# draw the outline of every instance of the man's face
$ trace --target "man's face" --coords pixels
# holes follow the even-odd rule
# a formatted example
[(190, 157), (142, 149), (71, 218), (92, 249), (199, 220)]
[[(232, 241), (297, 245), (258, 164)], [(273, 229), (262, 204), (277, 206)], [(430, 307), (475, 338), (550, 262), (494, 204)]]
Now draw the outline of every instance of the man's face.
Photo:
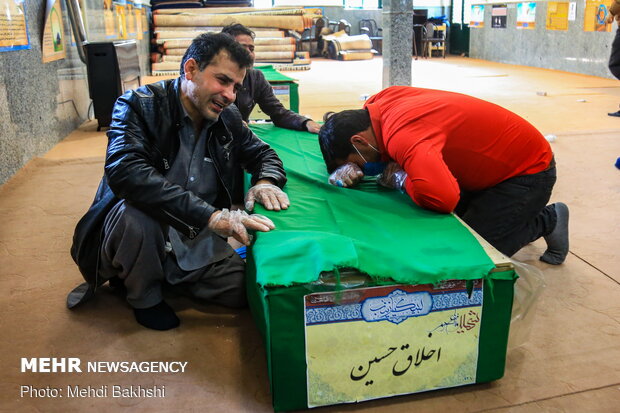
[(185, 68), (185, 79), (186, 87), (184, 91), (185, 96), (184, 103), (191, 117), (198, 115), (212, 121), (216, 121), (223, 109), (235, 101), (237, 91), (242, 85), (246, 70), (230, 59), (228, 52), (221, 50), (201, 72), (195, 59), (188, 59)]
[(240, 35), (235, 36), (235, 40), (240, 44), (247, 49), (250, 54), (253, 62), (255, 58), (255, 54), (254, 50), (255, 50), (254, 40), (251, 36), (242, 34)]

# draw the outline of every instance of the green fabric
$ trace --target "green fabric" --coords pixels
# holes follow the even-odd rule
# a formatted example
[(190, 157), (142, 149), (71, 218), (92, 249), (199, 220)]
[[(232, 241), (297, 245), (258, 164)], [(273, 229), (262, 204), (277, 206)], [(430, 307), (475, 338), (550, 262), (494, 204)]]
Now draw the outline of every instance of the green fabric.
[(449, 279), (478, 279), (487, 277), (494, 265), (475, 238), (454, 216), (436, 213), (417, 207), (406, 194), (380, 187), (369, 177), (356, 189), (337, 188), (327, 182), (328, 176), (318, 144), (317, 135), (282, 129), (269, 125), (251, 125), (254, 132), (273, 147), (283, 161), (289, 181), (284, 189), (289, 195), (291, 206), (288, 210), (277, 212), (267, 211), (257, 204), (256, 212), (265, 214), (275, 222), (276, 229), (267, 233), (255, 233), (255, 245), (251, 249), (256, 266), (258, 284), (266, 286), (301, 284), (316, 281), (322, 271), (331, 271), (337, 268), (354, 268), (373, 277), (374, 281), (387, 280), (407, 284), (427, 284)]
[(271, 83), (276, 82), (295, 82), (295, 79), (285, 75), (278, 71), (271, 65), (265, 65), (263, 66), (256, 66), (253, 68), (260, 70), (264, 75), (267, 81)]
[(501, 378), (504, 374), (507, 347), (514, 292), (514, 282), (518, 279), (514, 270), (490, 274), (489, 282), (484, 282), (484, 299), (482, 313), (482, 322), (480, 332), (476, 378), (476, 383), (483, 383)]
[(274, 69), (272, 65), (266, 65), (264, 66), (255, 66), (255, 68), (261, 71), (264, 75), (267, 81), (271, 83), (272, 85), (285, 84), (289, 86), (290, 100), (290, 110), (296, 113), (299, 113), (299, 101), (298, 84), (296, 83), (296, 79), (289, 77)]
[(295, 113), (299, 113), (299, 103), (298, 84), (293, 82), (289, 84), (290, 90), (290, 110), (294, 111)]
[[(250, 306), (263, 335), (267, 356), (267, 360), (274, 410), (279, 411), (295, 410), (307, 408), (307, 384), (305, 352), (305, 324), (303, 299), (305, 295), (321, 291), (332, 291), (334, 288), (318, 285), (297, 285), (289, 287), (261, 287), (256, 282), (256, 269), (253, 261), (249, 257), (247, 271), (247, 283)], [(516, 276), (513, 270), (491, 273), (483, 286), (484, 301), (480, 336), (476, 383), (483, 383), (501, 378), (504, 374), (507, 344), (513, 297), (513, 287)], [(494, 299), (491, 299), (491, 280), (493, 281)]]

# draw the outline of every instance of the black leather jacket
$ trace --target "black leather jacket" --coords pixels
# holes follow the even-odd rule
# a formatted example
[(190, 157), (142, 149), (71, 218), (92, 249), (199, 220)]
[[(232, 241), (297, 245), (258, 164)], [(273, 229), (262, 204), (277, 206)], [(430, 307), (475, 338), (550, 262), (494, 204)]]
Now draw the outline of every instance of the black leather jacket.
[(243, 119), (247, 122), (252, 111), (257, 103), (264, 113), (268, 115), (276, 126), (288, 129), (304, 131), (306, 130), (305, 124), (309, 119), (285, 108), (279, 100), (274, 95), (272, 86), (266, 79), (261, 71), (256, 69), (249, 69), (243, 82), (243, 88), (237, 95), (235, 103), (241, 113)]
[(611, 72), (616, 78), (620, 79), (620, 28), (618, 28), (614, 39), (612, 44), (610, 57), (609, 64), (609, 68)]
[[(109, 139), (105, 165), (105, 173), (91, 207), (76, 226), (71, 253), (86, 281), (91, 295), (103, 281), (98, 279), (98, 264), (102, 225), (106, 215), (119, 200), (123, 199), (163, 223), (170, 225), (191, 238), (195, 237), (202, 228), (206, 227), (211, 214), (217, 209), (230, 206), (232, 189), (237, 175), (233, 172), (241, 166), (252, 175), (252, 185), (260, 179), (269, 178), (281, 188), (286, 182), (283, 166), (275, 151), (244, 126), (237, 108), (231, 105), (222, 112), (217, 122), (211, 126), (206, 155), (212, 158), (225, 193), (218, 197), (218, 208), (209, 204), (190, 191), (169, 182), (164, 175), (175, 159), (179, 146), (178, 132), (181, 118), (179, 96), (180, 78), (141, 87), (120, 97), (115, 104), (110, 129), (107, 134)], [(73, 303), (68, 302), (70, 307), (84, 301), (84, 296)]]

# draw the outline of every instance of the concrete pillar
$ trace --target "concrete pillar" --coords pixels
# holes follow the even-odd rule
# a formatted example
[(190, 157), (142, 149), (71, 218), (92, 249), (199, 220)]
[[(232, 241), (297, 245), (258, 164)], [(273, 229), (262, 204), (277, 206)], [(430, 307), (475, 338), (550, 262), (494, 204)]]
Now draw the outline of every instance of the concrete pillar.
[(412, 0), (383, 0), (382, 22), (383, 32), (383, 72), (382, 85), (384, 89), (389, 86), (398, 85), (410, 86), (412, 73), (412, 37), (413, 29), (412, 25), (413, 13), (413, 7)]

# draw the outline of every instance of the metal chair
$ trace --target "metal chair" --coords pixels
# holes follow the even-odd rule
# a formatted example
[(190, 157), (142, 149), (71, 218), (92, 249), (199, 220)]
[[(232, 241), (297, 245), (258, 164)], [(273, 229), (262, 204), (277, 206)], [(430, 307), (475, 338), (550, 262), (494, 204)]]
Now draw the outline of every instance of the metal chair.
[[(315, 56), (319, 55), (320, 48), (319, 44), (321, 40), (321, 32), (324, 27), (330, 22), (324, 17), (318, 17), (313, 20), (313, 25), (303, 31), (299, 40), (299, 45), (298, 50), (304, 50), (303, 44), (308, 42), (308, 47), (310, 56)], [(317, 50), (315, 52), (315, 46)]]
[(432, 57), (432, 51), (439, 51), (442, 53), (442, 57), (445, 58), (445, 54), (447, 46), (447, 25), (445, 24), (435, 26), (431, 21), (427, 21), (422, 29), (422, 42), (423, 50), (422, 55), (425, 57)]
[(347, 35), (350, 35), (351, 28), (351, 24), (346, 20), (342, 19), (337, 22), (333, 21), (329, 21), (329, 27), (331, 31), (335, 33), (336, 32), (344, 30)]
[(373, 45), (373, 48), (377, 50), (379, 54), (382, 54), (382, 28), (379, 28), (375, 20), (373, 19), (363, 19), (359, 21), (359, 30), (360, 34), (367, 34), (371, 40)]

